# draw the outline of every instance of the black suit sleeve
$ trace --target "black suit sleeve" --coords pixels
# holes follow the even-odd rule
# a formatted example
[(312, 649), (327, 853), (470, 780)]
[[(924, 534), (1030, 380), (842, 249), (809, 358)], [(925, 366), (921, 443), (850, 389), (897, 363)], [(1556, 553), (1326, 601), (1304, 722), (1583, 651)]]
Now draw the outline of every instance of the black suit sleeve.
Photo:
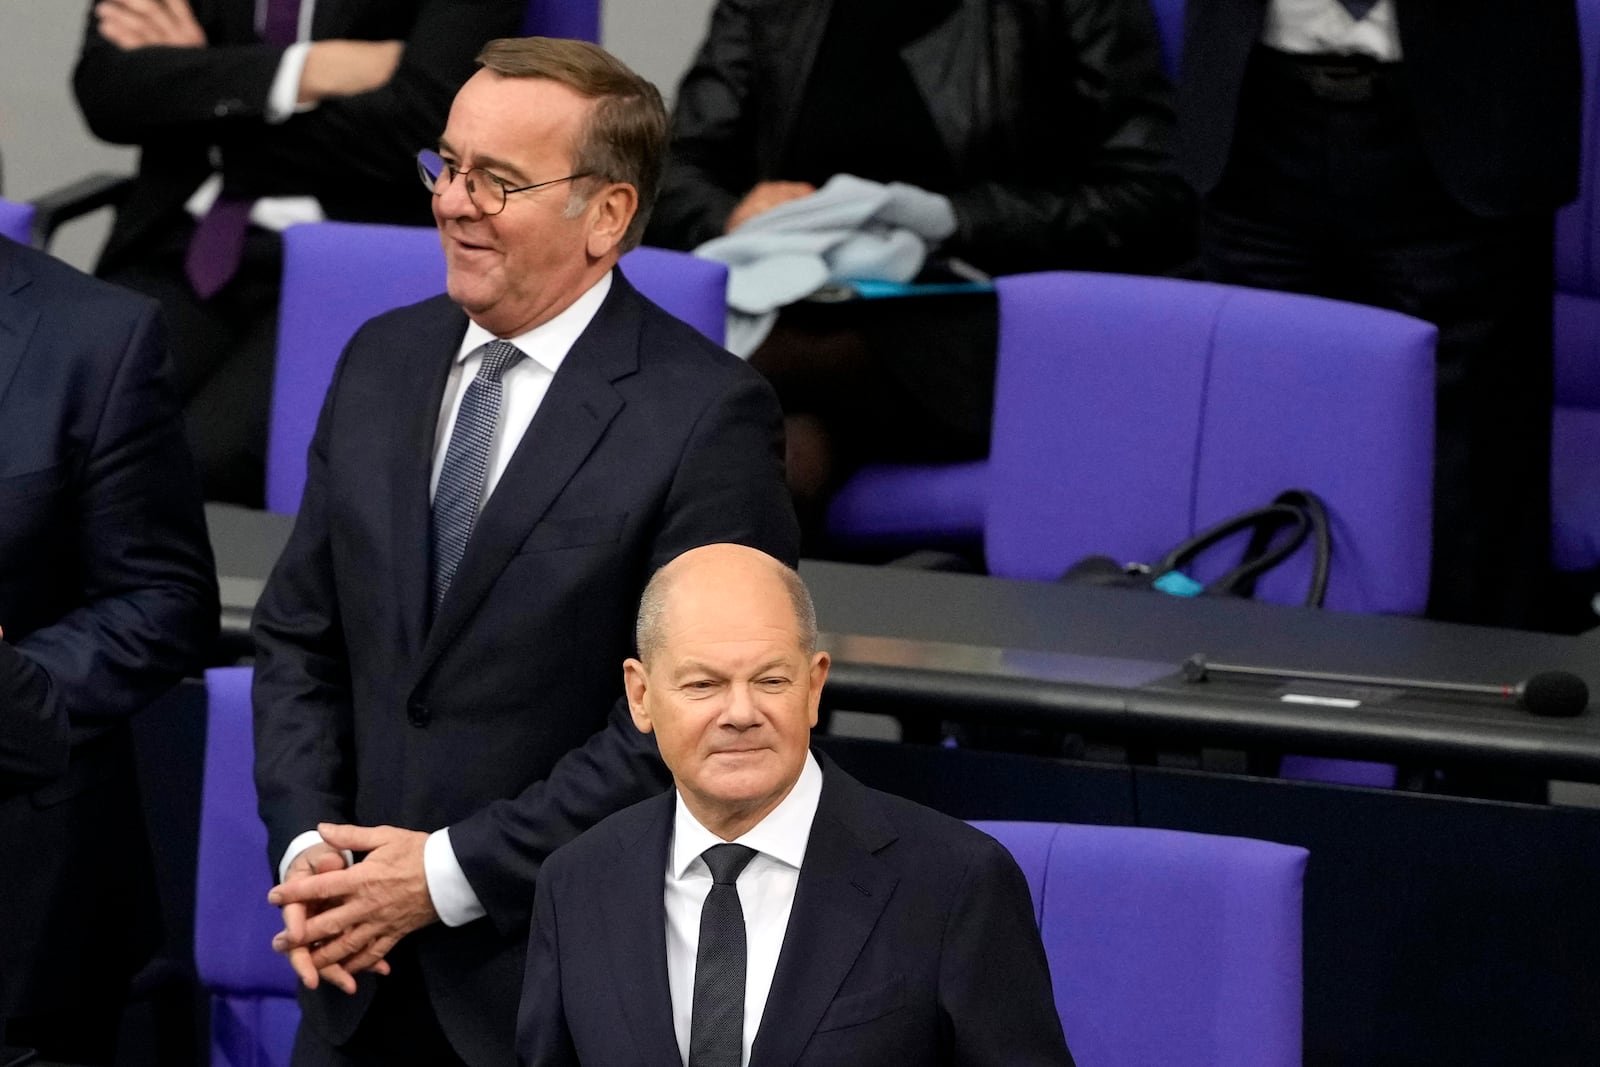
[[(258, 42), (213, 44), (203, 48), (153, 47), (122, 51), (99, 35), (92, 14), (73, 82), (77, 98), (93, 133), (116, 143), (144, 144), (170, 138), (197, 139), (220, 146), (226, 184), (232, 192), (247, 196), (330, 196), (330, 177), (351, 190), (347, 200), (359, 204), (362, 184), (416, 186), (414, 153), (437, 142), (455, 92), (473, 72), (475, 55), (488, 40), (517, 33), (524, 5), (520, 0), (424, 0), (405, 35), (401, 61), (390, 81), (372, 92), (329, 99), (276, 125), (264, 122), (267, 94), (284, 49)], [(205, 27), (214, 38), (221, 32), (214, 24)]]
[(301, 504), (291, 536), (264, 589), (252, 621), (256, 655), (253, 685), (255, 773), (259, 810), (268, 831), (268, 861), (276, 883), (278, 865), (292, 839), (322, 822), (353, 823), (353, 718), (349, 662), (341, 624), (329, 533), (327, 478), (328, 441), (340, 376), (345, 364), (343, 357), (325, 398), (307, 458), (307, 474)]
[(521, 1067), (580, 1067), (567, 1022), (562, 990), (560, 949), (555, 894), (546, 870), (541, 870), (537, 885), (523, 988), (538, 993), (520, 998), (516, 1046)]
[(948, 1062), (961, 1067), (1071, 1067), (1073, 1061), (1065, 1041), (1053, 998), (1048, 963), (1042, 946), (1026, 879), (1007, 849), (991, 840), (973, 857), (965, 873), (942, 937), (946, 947), (940, 957), (939, 1008), (951, 1053)]
[(671, 148), (647, 236), (651, 244), (687, 250), (723, 234), (727, 219), (739, 201), (763, 176), (758, 173), (755, 123), (761, 118), (753, 95), (757, 74), (748, 0), (721, 0), (715, 7), (707, 36), (679, 88), (673, 110)]
[(11, 701), (6, 713), (54, 735), (63, 721), (92, 728), (96, 718), (124, 716), (140, 710), (192, 668), (215, 639), (219, 615), (217, 587), (196, 478), (182, 435), (177, 395), (167, 375), (164, 338), (154, 304), (141, 303), (140, 312), (123, 327), (126, 332), (98, 342), (121, 349), (86, 454), (74, 472), (68, 524), (59, 533), (73, 545), (82, 604), (51, 623), (30, 632), (0, 654), (0, 698)]
[[(469, 881), (497, 928), (504, 932), (520, 930), (529, 920), (529, 889), (545, 856), (607, 815), (664, 790), (671, 783), (652, 738), (635, 729), (624, 701), (616, 702), (605, 728), (557, 762), (547, 779), (533, 784), (514, 800), (500, 801), (450, 827), (450, 843)], [(650, 554), (651, 571), (691, 548), (718, 542), (737, 542), (755, 546), (793, 566), (798, 560), (798, 529), (782, 476), (781, 415), (771, 388), (754, 373), (741, 373), (708, 404), (686, 442)]]
[(0, 642), (0, 797), (39, 781), (58, 776), (66, 770), (69, 750), (69, 729), (64, 710), (51, 691), (49, 676), (35, 663), (8, 643)]

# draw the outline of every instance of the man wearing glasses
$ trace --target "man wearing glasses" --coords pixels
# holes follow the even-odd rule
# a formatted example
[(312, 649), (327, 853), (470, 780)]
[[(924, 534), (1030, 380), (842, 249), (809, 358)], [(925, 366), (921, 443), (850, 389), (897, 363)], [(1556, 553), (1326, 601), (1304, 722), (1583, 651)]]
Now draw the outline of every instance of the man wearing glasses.
[(641, 234), (659, 176), (667, 122), (657, 90), (592, 44), (535, 38), (491, 42), (454, 104), (437, 148), (418, 157), (448, 261), (448, 295), (382, 316), (362, 327), (343, 356), (310, 451), (306, 492), (294, 533), (256, 611), (256, 774), (286, 928), (276, 941), (306, 985), (295, 1063), (513, 1063), (512, 1038), (535, 876), (545, 854), (606, 814), (667, 787), (665, 768), (630, 723), (613, 664), (631, 651), (631, 622), (641, 589), (655, 569), (692, 546), (732, 540), (793, 562), (798, 536), (782, 478), (779, 407), (759, 375), (641, 297), (614, 266)]
[(159, 300), (171, 328), (174, 368), (185, 410), (185, 429), (200, 468), (206, 499), (261, 506), (282, 258), (280, 232), (295, 223), (324, 220), (424, 224), (428, 216), (410, 184), (409, 157), (443, 122), (454, 92), (473, 73), (473, 57), (487, 40), (516, 32), (528, 3), (520, 0), (91, 0), (83, 44), (72, 84), (89, 129), (108, 142), (140, 146), (140, 162), (96, 268), (101, 276)]

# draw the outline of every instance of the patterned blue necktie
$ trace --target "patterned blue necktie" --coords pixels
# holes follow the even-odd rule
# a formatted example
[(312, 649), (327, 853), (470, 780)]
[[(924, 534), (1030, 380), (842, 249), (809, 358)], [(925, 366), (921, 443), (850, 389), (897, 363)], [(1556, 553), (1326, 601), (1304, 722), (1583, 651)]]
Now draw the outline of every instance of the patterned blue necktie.
[(1362, 21), (1379, 0), (1339, 0), (1340, 5), (1347, 11), (1356, 22)]
[(688, 1067), (738, 1067), (742, 1061), (747, 956), (745, 923), (736, 883), (738, 876), (756, 854), (752, 848), (734, 844), (718, 844), (707, 849), (701, 856), (713, 875), (713, 884), (702, 908), (692, 1003)]
[(436, 610), (452, 582), (461, 561), (484, 496), (489, 454), (501, 412), (503, 393), (502, 374), (525, 354), (509, 342), (498, 340), (485, 345), (478, 373), (464, 392), (433, 498), (431, 521), (433, 559), (432, 580), (433, 604)]

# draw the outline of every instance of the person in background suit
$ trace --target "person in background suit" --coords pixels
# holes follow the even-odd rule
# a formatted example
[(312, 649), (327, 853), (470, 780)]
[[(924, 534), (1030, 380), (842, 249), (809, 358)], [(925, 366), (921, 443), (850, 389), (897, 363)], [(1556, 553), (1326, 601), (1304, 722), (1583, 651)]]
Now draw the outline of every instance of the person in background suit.
[(1070, 1065), (1028, 886), (1009, 852), (986, 834), (919, 805), (865, 787), (808, 749), (830, 658), (816, 649), (815, 611), (799, 575), (760, 551), (726, 543), (689, 551), (656, 574), (641, 599), (636, 636), (639, 658), (624, 663), (624, 678), (633, 724), (654, 736), (676, 788), (612, 816), (551, 857), (540, 873), (518, 1027), (518, 1055), (527, 1067), (841, 1067), (872, 1064)]
[(43, 253), (0, 239), (0, 731), (0, 1039), (72, 1063), (110, 1063), (129, 977), (149, 958), (160, 936), (154, 878), (136, 783), (129, 720), (197, 665), (215, 637), (219, 619), (218, 592), (195, 473), (181, 434), (158, 308), (154, 303), (83, 275)]
[(1549, 553), (1549, 462), (1552, 373), (1553, 214), (1577, 189), (1580, 72), (1576, 15), (1572, 0), (1553, 0), (1514, 7), (1490, 0), (1189, 0), (1178, 104), (1181, 156), (1186, 175), (1203, 198), (1202, 257), (1209, 276), (1220, 281), (1310, 293), (1401, 310), (1439, 326), (1431, 615), (1457, 621), (1516, 626), (1536, 624)]
[(425, 224), (428, 213), (414, 198), (414, 152), (438, 132), (453, 94), (472, 72), (472, 58), (486, 41), (518, 31), (526, 0), (191, 0), (94, 0), (73, 81), (77, 102), (92, 132), (108, 142), (140, 146), (140, 165), (97, 266), (98, 275), (159, 299), (173, 331), (173, 353), (187, 424), (208, 498), (261, 507), (282, 255), (279, 231), (296, 222), (333, 220)]
[[(671, 154), (649, 243), (687, 250), (735, 229), (768, 209), (810, 193), (837, 174), (915, 185), (944, 201), (955, 230), (933, 253), (937, 260), (958, 259), (988, 274), (1058, 269), (1152, 272), (1173, 269), (1193, 254), (1193, 201), (1175, 168), (1170, 94), (1150, 9), (1139, 0), (718, 0), (704, 41), (676, 96)], [(751, 359), (775, 383), (788, 416), (789, 476), (810, 535), (818, 534), (826, 497), (861, 463), (876, 460), (927, 462), (981, 458), (988, 449), (998, 325), (992, 292), (934, 297), (789, 306)]]
[(602, 817), (666, 786), (660, 759), (629, 723), (613, 666), (628, 652), (636, 600), (654, 568), (698, 544), (734, 540), (794, 560), (799, 536), (782, 480), (780, 408), (758, 373), (638, 295), (615, 265), (639, 240), (659, 176), (667, 119), (657, 90), (602, 50), (581, 42), (533, 38), (491, 42), (453, 104), (437, 149), (421, 156), (448, 265), (448, 294), (377, 318), (360, 329), (341, 358), (310, 448), (305, 496), (294, 530), (255, 613), (256, 779), (287, 928), (279, 940), (306, 984), (295, 1063), (509, 1063), (534, 881), (542, 857)]

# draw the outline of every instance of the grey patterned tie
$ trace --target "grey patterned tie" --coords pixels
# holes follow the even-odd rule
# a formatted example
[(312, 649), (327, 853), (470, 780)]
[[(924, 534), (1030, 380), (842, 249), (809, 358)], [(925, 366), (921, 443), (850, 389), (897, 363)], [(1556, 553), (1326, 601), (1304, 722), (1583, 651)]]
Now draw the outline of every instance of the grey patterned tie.
[(712, 874), (713, 884), (702, 909), (693, 994), (688, 1067), (741, 1067), (746, 976), (746, 939), (744, 918), (736, 884), (739, 874), (757, 853), (743, 845), (719, 844), (701, 854)]
[(483, 347), (480, 368), (463, 395), (434, 494), (431, 517), (433, 563), (432, 572), (432, 601), (436, 610), (454, 579), (484, 498), (489, 454), (500, 416), (503, 395), (502, 374), (525, 354), (509, 342), (496, 340)]
[(1340, 5), (1347, 11), (1356, 22), (1361, 22), (1376, 4), (1378, 0), (1339, 0)]

